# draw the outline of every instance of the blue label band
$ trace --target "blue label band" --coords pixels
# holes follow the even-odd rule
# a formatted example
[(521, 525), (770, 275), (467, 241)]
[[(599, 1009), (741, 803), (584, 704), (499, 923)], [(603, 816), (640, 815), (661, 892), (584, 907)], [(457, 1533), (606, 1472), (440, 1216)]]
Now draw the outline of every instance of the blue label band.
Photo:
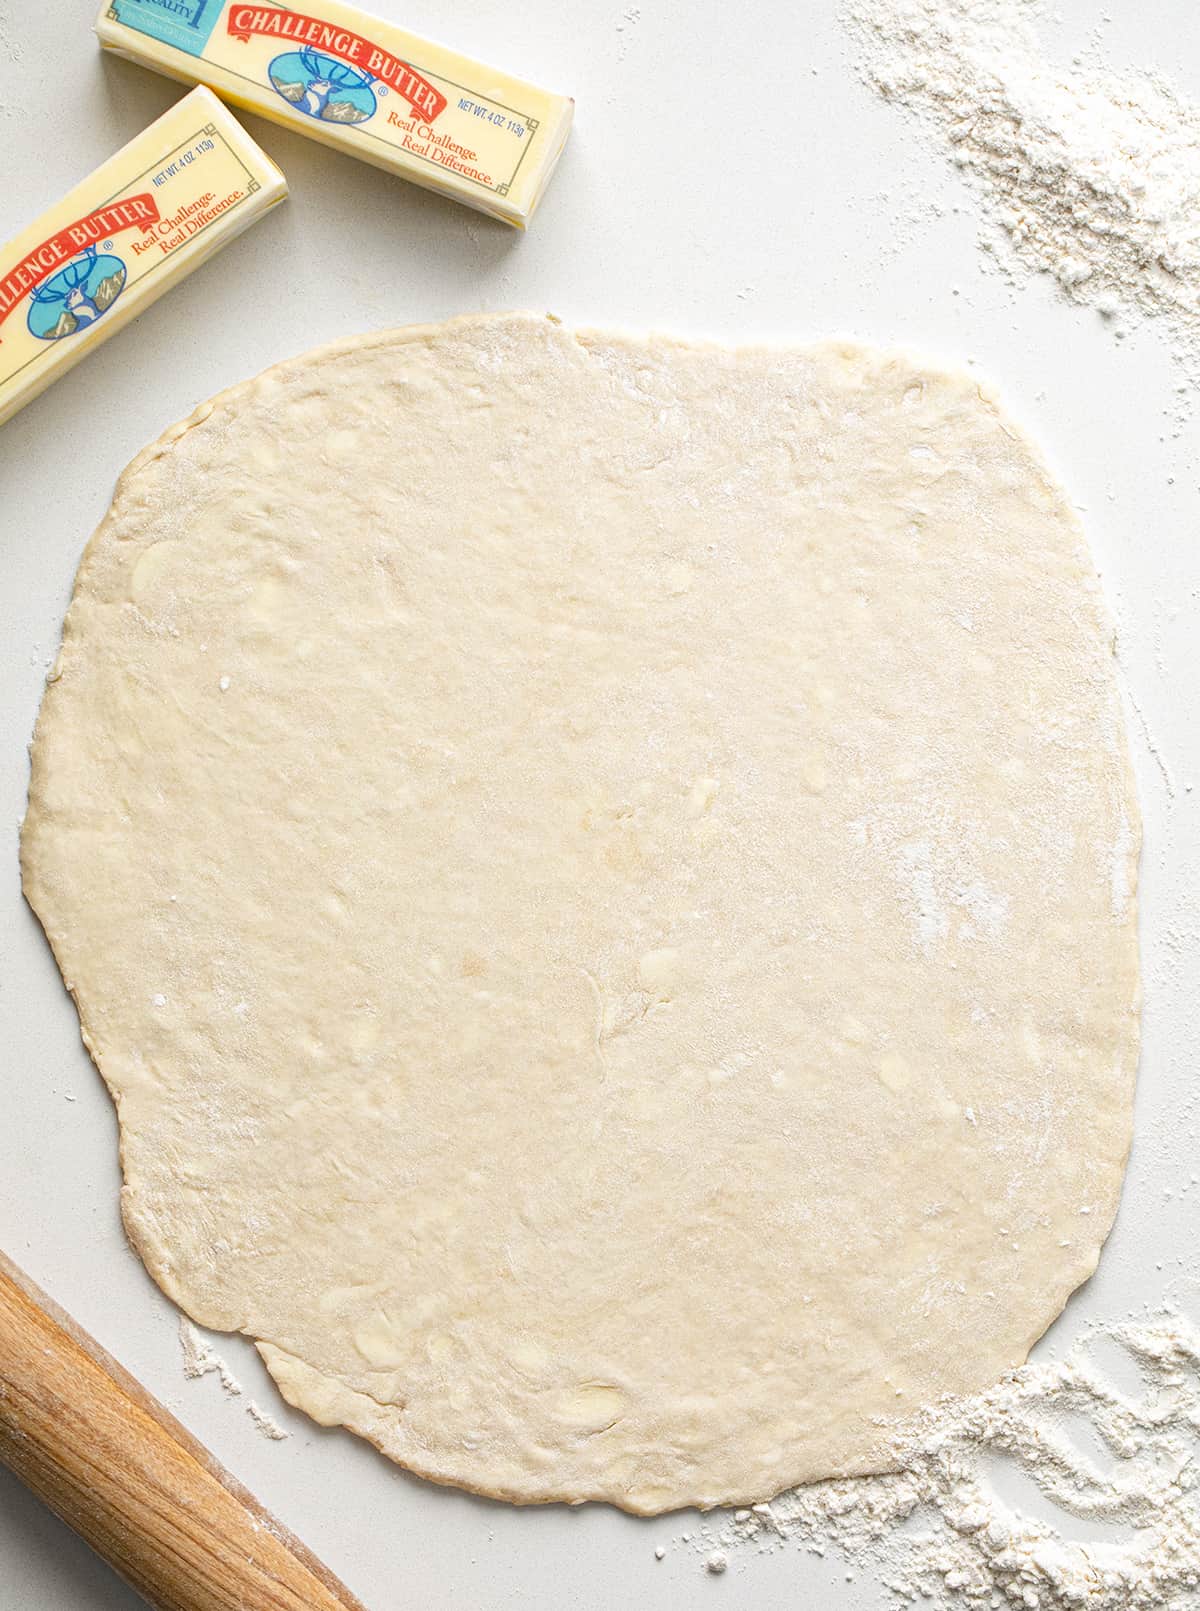
[(110, 15), (116, 20), (164, 43), (196, 56), (202, 55), (222, 9), (222, 0), (112, 0)]

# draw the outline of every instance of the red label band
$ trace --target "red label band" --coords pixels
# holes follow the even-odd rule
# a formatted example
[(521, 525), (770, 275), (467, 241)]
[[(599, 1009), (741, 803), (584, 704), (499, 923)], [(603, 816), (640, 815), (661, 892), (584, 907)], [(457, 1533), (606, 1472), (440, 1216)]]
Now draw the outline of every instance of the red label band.
[(52, 236), (28, 253), (0, 279), (0, 324), (4, 321), (25, 296), (89, 246), (132, 228), (150, 229), (161, 220), (156, 201), (150, 193), (142, 193), (105, 206), (77, 220)]
[(354, 32), (314, 17), (295, 12), (236, 3), (227, 15), (227, 31), (230, 36), (245, 43), (254, 35), (267, 35), (315, 49), (344, 61), (358, 69), (367, 77), (387, 85), (407, 101), (413, 112), (431, 123), (446, 109), (446, 97), (407, 63)]

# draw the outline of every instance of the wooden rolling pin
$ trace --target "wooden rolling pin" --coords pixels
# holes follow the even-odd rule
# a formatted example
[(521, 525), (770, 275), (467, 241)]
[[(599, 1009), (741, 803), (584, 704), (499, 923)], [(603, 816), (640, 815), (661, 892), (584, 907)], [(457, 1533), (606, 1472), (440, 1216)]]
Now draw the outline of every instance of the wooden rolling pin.
[(0, 1253), (0, 1459), (158, 1611), (365, 1611), (360, 1602), (278, 1522), (160, 1405)]

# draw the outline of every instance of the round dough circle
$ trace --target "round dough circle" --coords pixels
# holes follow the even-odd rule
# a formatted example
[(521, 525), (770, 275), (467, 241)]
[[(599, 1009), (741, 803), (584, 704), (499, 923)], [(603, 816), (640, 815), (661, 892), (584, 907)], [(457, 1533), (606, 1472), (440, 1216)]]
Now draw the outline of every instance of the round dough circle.
[(133, 461), (84, 559), (37, 730), (23, 852), (25, 886), (78, 1002), (86, 1041), (119, 1105), (127, 1230), (156, 1280), (198, 1323), (253, 1336), (287, 1400), (429, 1477), (517, 1501), (605, 1499), (634, 1511), (759, 1500), (793, 1483), (887, 1464), (881, 1419), (989, 1382), (1018, 1361), (1093, 1267), (1115, 1211), (1128, 1143), (1137, 1040), (1134, 887), (1138, 831), (1106, 622), (1075, 518), (1029, 442), (972, 376), (849, 343), (743, 350), (566, 330), (557, 321), (505, 315), (392, 332), (321, 349), (220, 396)]

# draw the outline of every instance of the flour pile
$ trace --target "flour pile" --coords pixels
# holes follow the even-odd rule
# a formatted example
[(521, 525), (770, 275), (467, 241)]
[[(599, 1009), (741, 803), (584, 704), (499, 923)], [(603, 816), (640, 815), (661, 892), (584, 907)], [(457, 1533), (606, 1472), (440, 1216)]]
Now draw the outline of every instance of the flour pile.
[[(792, 1545), (823, 1555), (829, 1550), (873, 1571), (898, 1604), (1025, 1609), (1038, 1611), (1194, 1611), (1200, 1589), (1200, 1492), (1196, 1464), (1200, 1424), (1200, 1334), (1174, 1310), (1151, 1319), (1085, 1331), (1064, 1360), (1026, 1365), (986, 1393), (947, 1403), (921, 1417), (897, 1445), (898, 1475), (817, 1484), (697, 1527), (686, 1541), (705, 1555)], [(1004, 1464), (1023, 1477), (1034, 1504), (1062, 1513), (1059, 1527), (1022, 1513), (1000, 1495), (1005, 1484), (997, 1468)], [(1115, 1386), (1106, 1357), (1113, 1353), (1140, 1384), (1130, 1393)], [(1072, 1530), (1105, 1537), (1071, 1538)]]
[(951, 147), (954, 161), (976, 185), (990, 222), (1001, 227), (1021, 265), (1052, 274), (1067, 295), (1112, 319), (1118, 312), (1165, 316), (1193, 369), (1200, 368), (1200, 109), (1153, 74), (1109, 71), (1089, 52), (1063, 68), (1047, 61), (1033, 27), (1041, 0), (846, 0), (842, 16), (855, 42), (862, 76), (884, 97), (904, 107)]

